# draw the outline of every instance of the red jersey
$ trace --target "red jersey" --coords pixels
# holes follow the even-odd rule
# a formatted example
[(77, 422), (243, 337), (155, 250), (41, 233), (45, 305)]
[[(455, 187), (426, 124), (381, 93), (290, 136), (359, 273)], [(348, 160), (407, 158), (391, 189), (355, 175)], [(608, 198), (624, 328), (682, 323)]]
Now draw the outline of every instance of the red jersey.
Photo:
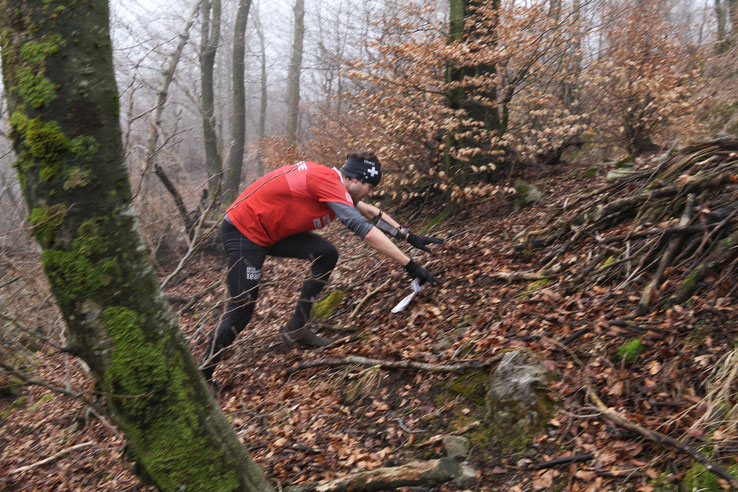
[(355, 206), (343, 183), (339, 171), (313, 162), (300, 162), (296, 164), (282, 167), (267, 174), (251, 184), (227, 210), (228, 218), (239, 231), (252, 241), (263, 246), (269, 246), (291, 235), (324, 227), (337, 217), (325, 202), (335, 202)]

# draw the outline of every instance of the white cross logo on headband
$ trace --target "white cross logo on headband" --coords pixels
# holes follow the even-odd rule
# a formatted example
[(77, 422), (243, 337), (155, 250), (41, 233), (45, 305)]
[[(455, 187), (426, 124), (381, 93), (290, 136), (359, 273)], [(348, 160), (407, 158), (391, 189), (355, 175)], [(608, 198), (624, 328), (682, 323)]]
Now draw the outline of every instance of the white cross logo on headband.
[(367, 172), (373, 177), (375, 177), (378, 173), (378, 172), (375, 167), (371, 167)]

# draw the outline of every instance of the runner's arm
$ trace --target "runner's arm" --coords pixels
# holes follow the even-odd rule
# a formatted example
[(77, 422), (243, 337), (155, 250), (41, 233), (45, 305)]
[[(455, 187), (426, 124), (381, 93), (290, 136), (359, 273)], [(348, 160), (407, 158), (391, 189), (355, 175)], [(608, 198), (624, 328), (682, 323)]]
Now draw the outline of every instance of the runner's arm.
[[(327, 202), (327, 204), (341, 221), (344, 225), (355, 233), (374, 249), (385, 256), (395, 260), (403, 266), (407, 265), (410, 260), (394, 243), (377, 228), (370, 223), (366, 216), (362, 216), (361, 211), (358, 206), (354, 207), (341, 203), (333, 202)], [(378, 211), (377, 207), (367, 206), (374, 209)]]

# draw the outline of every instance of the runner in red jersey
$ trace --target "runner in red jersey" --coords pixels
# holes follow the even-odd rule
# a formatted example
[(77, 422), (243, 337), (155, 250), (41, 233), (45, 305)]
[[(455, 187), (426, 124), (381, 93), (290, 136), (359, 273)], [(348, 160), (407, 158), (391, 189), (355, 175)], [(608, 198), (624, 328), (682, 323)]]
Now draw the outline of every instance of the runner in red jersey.
[(415, 247), (429, 251), (427, 244), (440, 243), (441, 239), (413, 234), (377, 208), (362, 201), (369, 196), (381, 178), (381, 165), (374, 153), (350, 154), (340, 171), (311, 162), (301, 162), (275, 170), (254, 182), (229, 206), (221, 228), (221, 236), (228, 259), (227, 286), (231, 297), (226, 311), (211, 335), (201, 365), (202, 374), (212, 385), (212, 376), (223, 349), (230, 345), (250, 320), (258, 294), (263, 262), (267, 255), (305, 259), (311, 262), (310, 274), (304, 281), (294, 314), (281, 332), (283, 340), (289, 345), (298, 344), (305, 347), (319, 347), (331, 342), (318, 336), (306, 325), (313, 303), (327, 282), (338, 258), (338, 251), (329, 241), (311, 231), (325, 227), (336, 218), (378, 252), (402, 264), (411, 278), (434, 284), (440, 283), (432, 274), (409, 258), (384, 235), (383, 231), (396, 238), (406, 240)]

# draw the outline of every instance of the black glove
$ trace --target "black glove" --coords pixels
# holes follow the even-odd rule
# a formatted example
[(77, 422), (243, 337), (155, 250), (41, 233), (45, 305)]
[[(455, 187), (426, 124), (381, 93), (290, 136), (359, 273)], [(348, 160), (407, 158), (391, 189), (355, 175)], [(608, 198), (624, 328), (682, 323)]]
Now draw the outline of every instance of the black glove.
[(405, 269), (409, 275), (413, 279), (418, 278), (421, 280), (421, 284), (428, 282), (432, 285), (439, 285), (440, 281), (433, 276), (430, 272), (416, 263), (411, 259), (410, 262), (404, 266)]
[(432, 244), (439, 244), (444, 242), (444, 239), (437, 238), (428, 236), (418, 235), (415, 234), (406, 229), (407, 235), (406, 239), (408, 243), (417, 248), (425, 251), (430, 253), (432, 251), (425, 245)]

